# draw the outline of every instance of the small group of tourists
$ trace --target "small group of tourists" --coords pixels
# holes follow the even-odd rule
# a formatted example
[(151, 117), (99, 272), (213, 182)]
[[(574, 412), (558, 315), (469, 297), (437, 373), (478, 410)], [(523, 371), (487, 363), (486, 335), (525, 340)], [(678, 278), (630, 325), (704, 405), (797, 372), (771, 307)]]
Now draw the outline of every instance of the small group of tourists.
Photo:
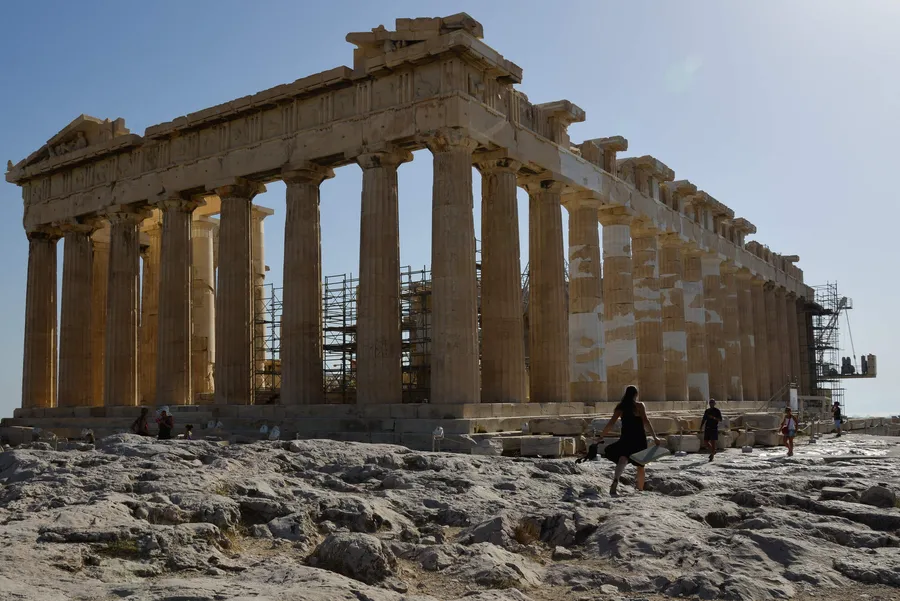
[[(158, 427), (157, 436), (158, 440), (169, 440), (173, 438), (173, 431), (175, 426), (174, 417), (168, 412), (167, 408), (163, 408), (155, 420)], [(132, 424), (130, 428), (132, 433), (142, 436), (152, 436), (149, 429), (149, 408), (142, 408), (139, 417)], [(189, 424), (185, 426), (184, 438), (188, 440), (192, 440), (192, 434), (193, 426)]]

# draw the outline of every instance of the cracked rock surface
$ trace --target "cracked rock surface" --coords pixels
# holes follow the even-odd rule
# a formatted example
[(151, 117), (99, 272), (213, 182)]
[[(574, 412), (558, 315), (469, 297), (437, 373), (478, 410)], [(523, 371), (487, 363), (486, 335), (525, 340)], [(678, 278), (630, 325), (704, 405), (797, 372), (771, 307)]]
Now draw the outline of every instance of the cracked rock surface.
[(781, 449), (721, 452), (711, 464), (701, 455), (662, 459), (648, 468), (647, 491), (639, 494), (628, 486), (634, 471), (627, 470), (617, 499), (607, 496), (613, 464), (413, 452), (403, 447), (322, 441), (277, 441), (228, 446), (206, 441), (158, 441), (120, 434), (71, 451), (54, 451), (41, 444), (0, 452), (0, 600), (236, 601), (240, 600), (367, 601), (583, 601), (657, 599), (681, 597), (743, 601), (777, 599), (900, 599), (900, 508), (896, 507), (900, 472), (900, 439), (857, 436), (820, 440), (815, 446), (800, 441), (792, 459)]

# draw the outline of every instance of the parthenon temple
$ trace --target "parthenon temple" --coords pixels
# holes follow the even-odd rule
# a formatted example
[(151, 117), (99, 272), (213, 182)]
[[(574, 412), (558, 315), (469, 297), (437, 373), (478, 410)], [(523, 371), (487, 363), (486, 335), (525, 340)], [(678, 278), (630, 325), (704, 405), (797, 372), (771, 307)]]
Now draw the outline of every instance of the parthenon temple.
[[(321, 420), (325, 433), (344, 430), (337, 417), (364, 416), (400, 432), (407, 422), (432, 420), (411, 432), (427, 433), (436, 420), (592, 413), (619, 399), (626, 385), (637, 384), (644, 402), (674, 409), (700, 406), (712, 397), (741, 408), (788, 396), (789, 387), (815, 395), (810, 344), (814, 299), (792, 252), (772, 252), (749, 221), (653, 156), (625, 157), (629, 142), (619, 134), (572, 142), (567, 127), (587, 119), (584, 111), (568, 99), (535, 104), (521, 91), (522, 69), (484, 43), (482, 25), (465, 13), (442, 18), (396, 19), (396, 26), (346, 35), (354, 48), (352, 68), (342, 66), (146, 128), (143, 136), (131, 133), (123, 121), (80, 116), (23, 161), (8, 165), (7, 180), (23, 189), (25, 230), (29, 243), (21, 410), (20, 419), (132, 416), (137, 406), (193, 406), (229, 418)], [(327, 404), (323, 395), (322, 284), (319, 187), (337, 168), (354, 164), (362, 170), (355, 408)], [(400, 240), (398, 168), (426, 148), (433, 161), (428, 407), (401, 406)], [(279, 393), (274, 405), (254, 405), (254, 316), (260, 309), (258, 286), (265, 278), (262, 220), (273, 211), (254, 205), (254, 198), (276, 179), (286, 184)], [(523, 312), (517, 188), (528, 191), (528, 303)], [(473, 166), (481, 174), (481, 232), (474, 231)], [(57, 300), (59, 240), (63, 247), (61, 299)], [(568, 248), (563, 248), (563, 208), (568, 213)], [(476, 275), (476, 238), (481, 242), (480, 281)]]

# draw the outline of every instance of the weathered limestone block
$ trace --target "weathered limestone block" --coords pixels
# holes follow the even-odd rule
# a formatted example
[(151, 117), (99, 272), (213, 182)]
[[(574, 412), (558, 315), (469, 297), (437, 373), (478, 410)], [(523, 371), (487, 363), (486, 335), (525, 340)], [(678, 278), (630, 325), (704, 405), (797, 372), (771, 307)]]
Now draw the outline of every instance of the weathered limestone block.
[(672, 433), (677, 433), (679, 430), (678, 423), (675, 418), (667, 417), (649, 417), (650, 421), (656, 434), (661, 435)]
[(667, 438), (667, 447), (673, 452), (684, 451), (690, 453), (694, 453), (699, 452), (701, 445), (700, 439), (694, 435), (679, 435), (669, 435)]
[(485, 438), (478, 441), (478, 444), (471, 448), (470, 452), (472, 455), (493, 456), (501, 456), (504, 449), (504, 445), (502, 440), (493, 438)]
[(739, 431), (735, 439), (735, 446), (739, 447), (750, 446), (754, 446), (756, 443), (756, 433), (752, 431)]
[(590, 424), (587, 418), (534, 418), (529, 421), (529, 431), (533, 434), (550, 434), (559, 436), (566, 435), (581, 435), (588, 431)]
[(755, 435), (755, 446), (779, 446), (782, 442), (782, 437), (779, 433), (771, 431), (758, 431), (754, 433)]
[(576, 450), (576, 439), (573, 437), (563, 437), (561, 443), (561, 456), (571, 456), (575, 454)]
[(562, 437), (550, 436), (523, 436), (521, 439), (521, 456), (526, 457), (533, 457), (537, 456), (548, 457), (557, 457), (562, 456), (563, 447), (562, 444)]
[[(589, 430), (597, 434), (603, 431), (607, 424), (610, 420), (607, 418), (594, 418), (591, 422)], [(617, 421), (613, 427), (611, 431), (614, 432), (621, 432), (621, 421)]]
[(693, 417), (689, 418), (678, 418), (678, 426), (680, 431), (685, 433), (692, 432), (696, 432), (700, 430), (701, 421), (701, 417)]
[(743, 415), (743, 426), (756, 430), (774, 430), (778, 428), (782, 419), (781, 415), (770, 413), (748, 413)]
[(719, 434), (716, 446), (717, 450), (723, 450), (734, 446), (734, 438), (730, 432), (719, 432)]

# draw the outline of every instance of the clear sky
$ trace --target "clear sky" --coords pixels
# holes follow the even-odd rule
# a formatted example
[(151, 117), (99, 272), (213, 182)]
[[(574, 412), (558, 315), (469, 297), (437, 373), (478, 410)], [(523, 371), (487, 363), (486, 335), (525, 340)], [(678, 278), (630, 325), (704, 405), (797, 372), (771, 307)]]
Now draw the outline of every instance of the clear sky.
[[(329, 2), (207, 0), (138, 2), (15, 2), (4, 6), (0, 41), (0, 160), (21, 160), (81, 113), (103, 118), (123, 117), (133, 132), (141, 134), (147, 126), (353, 61), (352, 46), (344, 41), (345, 33), (392, 25), (395, 17), (444, 16), (464, 10), (483, 23), (486, 42), (525, 70), (521, 88), (534, 103), (568, 98), (586, 111), (587, 121), (570, 128), (573, 141), (620, 134), (630, 141), (629, 155), (651, 154), (758, 226), (756, 238), (782, 254), (798, 254), (809, 285), (835, 280), (856, 305), (851, 317), (856, 351), (878, 354), (879, 379), (848, 383), (847, 400), (850, 413), (898, 414), (898, 277), (896, 175), (900, 129), (900, 3), (895, 0), (626, 1), (573, 0), (557, 5), (540, 2), (333, 1)], [(1, 183), (0, 306), (0, 415), (10, 415), (20, 398), (27, 241), (21, 226), (22, 196), (14, 185)], [(322, 188), (322, 229), (324, 274), (358, 271), (360, 170), (350, 165)], [(430, 264), (431, 160), (426, 150), (400, 169), (402, 264)], [(272, 282), (281, 281), (284, 185), (274, 183), (257, 202), (277, 210), (266, 222), (266, 251)], [(842, 340), (850, 352), (845, 326)], [(524, 233), (528, 216), (521, 209)]]

